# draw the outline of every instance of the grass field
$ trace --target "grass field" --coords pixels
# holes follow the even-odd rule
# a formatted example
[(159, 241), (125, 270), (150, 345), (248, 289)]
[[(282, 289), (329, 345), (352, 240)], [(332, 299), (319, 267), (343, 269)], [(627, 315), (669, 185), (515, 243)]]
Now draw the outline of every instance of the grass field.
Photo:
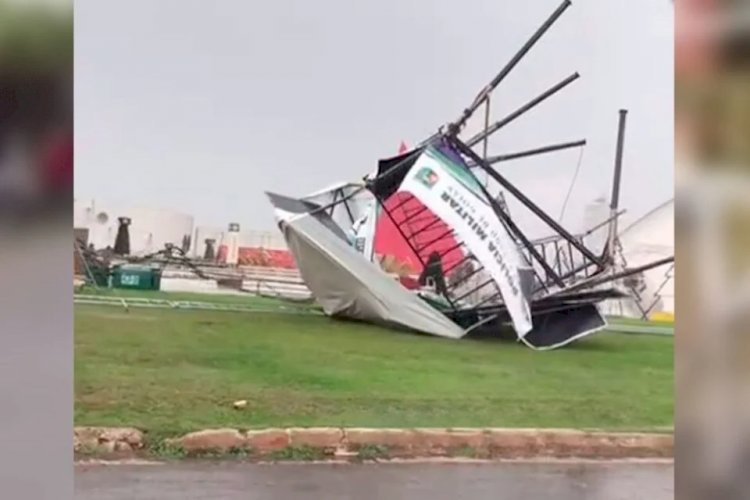
[(673, 327), (674, 327), (674, 321), (660, 320), (644, 320), (635, 318), (619, 317), (611, 317), (607, 320), (611, 323), (621, 324), (635, 326)]
[[(329, 426), (495, 426), (648, 429), (672, 425), (673, 338), (603, 333), (587, 339), (572, 347), (550, 352), (536, 352), (512, 343), (488, 341), (455, 341), (403, 333), (315, 316), (152, 309), (132, 309), (128, 312), (115, 307), (78, 305), (75, 309), (76, 425), (128, 425), (159, 433), (179, 433), (206, 427)], [(249, 405), (243, 412), (232, 409), (233, 400), (248, 399)]]
[(148, 290), (101, 288), (87, 286), (77, 293), (81, 294), (111, 297), (138, 298), (177, 301), (212, 303), (218, 304), (256, 306), (281, 306), (288, 307), (292, 306), (308, 308), (317, 306), (311, 303), (301, 301), (293, 302), (272, 298), (259, 296), (248, 293), (207, 293), (152, 291)]

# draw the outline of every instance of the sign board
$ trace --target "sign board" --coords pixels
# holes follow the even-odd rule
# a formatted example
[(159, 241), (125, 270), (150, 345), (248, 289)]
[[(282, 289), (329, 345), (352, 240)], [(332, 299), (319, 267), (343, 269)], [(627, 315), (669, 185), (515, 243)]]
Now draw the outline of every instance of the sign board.
[(418, 158), (401, 184), (401, 189), (411, 193), (455, 231), (456, 235), (483, 266), (497, 284), (518, 335), (522, 337), (533, 328), (529, 305), (521, 284), (521, 267), (527, 267), (514, 242), (504, 225), (498, 221), (496, 215), (486, 199), (476, 178), (462, 165), (458, 164), (435, 149), (430, 147)]

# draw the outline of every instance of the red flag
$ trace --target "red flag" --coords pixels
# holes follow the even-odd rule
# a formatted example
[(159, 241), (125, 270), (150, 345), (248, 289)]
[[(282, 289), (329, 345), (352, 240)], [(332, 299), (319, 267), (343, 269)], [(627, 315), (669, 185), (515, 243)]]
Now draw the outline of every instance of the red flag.
[(399, 148), (399, 155), (403, 154), (409, 151), (409, 149), (407, 145), (406, 145), (404, 141), (401, 141)]

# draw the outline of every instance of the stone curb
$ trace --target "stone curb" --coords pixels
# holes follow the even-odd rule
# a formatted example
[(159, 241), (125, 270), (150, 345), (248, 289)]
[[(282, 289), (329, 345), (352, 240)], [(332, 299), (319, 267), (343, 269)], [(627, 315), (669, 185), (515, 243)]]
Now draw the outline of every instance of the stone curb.
[(109, 428), (87, 427), (76, 427), (74, 430), (74, 451), (80, 453), (108, 453), (121, 452), (126, 453), (142, 449), (144, 445), (144, 439), (142, 431), (132, 428)]
[[(376, 428), (293, 428), (243, 431), (225, 428), (199, 431), (166, 441), (168, 445), (182, 449), (188, 454), (232, 452), (238, 450), (249, 450), (256, 454), (264, 455), (290, 448), (312, 448), (331, 456), (357, 456), (360, 452), (391, 457), (420, 457), (460, 455), (499, 458), (586, 458), (607, 459), (630, 458), (673, 458), (674, 434), (592, 432), (561, 429), (453, 428), (380, 429)], [(128, 428), (75, 428), (75, 452), (133, 452), (144, 448), (144, 436), (139, 430)]]

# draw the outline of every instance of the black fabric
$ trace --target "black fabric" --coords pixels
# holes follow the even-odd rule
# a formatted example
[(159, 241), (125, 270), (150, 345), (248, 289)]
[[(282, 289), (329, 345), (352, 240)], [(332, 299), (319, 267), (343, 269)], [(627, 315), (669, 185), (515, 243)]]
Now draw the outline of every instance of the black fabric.
[(533, 315), (534, 328), (526, 334), (525, 340), (534, 347), (542, 348), (565, 344), (577, 336), (607, 325), (595, 305), (588, 304), (577, 305), (556, 311)]
[(407, 153), (387, 159), (378, 161), (378, 174), (376, 178), (368, 180), (367, 187), (379, 199), (384, 200), (388, 198), (397, 191), (406, 175), (410, 169), (423, 152), (423, 148), (419, 148)]
[(130, 254), (130, 246), (129, 231), (128, 227), (132, 221), (128, 218), (122, 217), (118, 219), (119, 225), (114, 246), (114, 253), (118, 255), (125, 256)]
[(207, 260), (211, 261), (215, 259), (215, 244), (216, 240), (212, 239), (206, 239), (205, 242), (206, 245), (203, 258)]
[[(608, 299), (625, 297), (623, 293), (615, 289), (603, 289), (574, 292), (547, 297), (531, 302), (531, 309), (534, 327), (527, 338), (531, 344), (537, 347), (544, 347), (562, 342), (590, 329), (596, 328), (601, 319), (594, 305)], [(512, 320), (505, 304), (499, 304), (455, 311), (446, 311), (446, 315), (459, 325), (472, 324), (472, 319), (479, 316), (496, 315), (498, 320), (486, 324), (478, 329), (475, 335), (506, 338), (500, 331), (500, 324), (510, 324)], [(584, 327), (590, 321), (594, 326), (590, 328)], [(514, 331), (509, 338), (518, 339)]]
[(347, 236), (341, 228), (325, 210), (321, 210), (322, 206), (308, 201), (289, 197), (269, 192), (265, 193), (275, 208), (288, 212), (296, 214), (302, 214), (309, 213), (338, 237), (348, 242)]
[(185, 235), (184, 236), (183, 235), (181, 248), (184, 254), (189, 252), (192, 241), (191, 235)]
[[(531, 312), (533, 317), (547, 313), (576, 306), (599, 303), (605, 300), (623, 298), (628, 295), (616, 289), (602, 289), (600, 290), (595, 290), (576, 292), (572, 292), (541, 298), (531, 302)], [(462, 311), (453, 312), (450, 314), (459, 314), (470, 311), (478, 311), (484, 314), (498, 314), (503, 321), (510, 321), (510, 317), (505, 304), (501, 304), (478, 307), (469, 307)]]

